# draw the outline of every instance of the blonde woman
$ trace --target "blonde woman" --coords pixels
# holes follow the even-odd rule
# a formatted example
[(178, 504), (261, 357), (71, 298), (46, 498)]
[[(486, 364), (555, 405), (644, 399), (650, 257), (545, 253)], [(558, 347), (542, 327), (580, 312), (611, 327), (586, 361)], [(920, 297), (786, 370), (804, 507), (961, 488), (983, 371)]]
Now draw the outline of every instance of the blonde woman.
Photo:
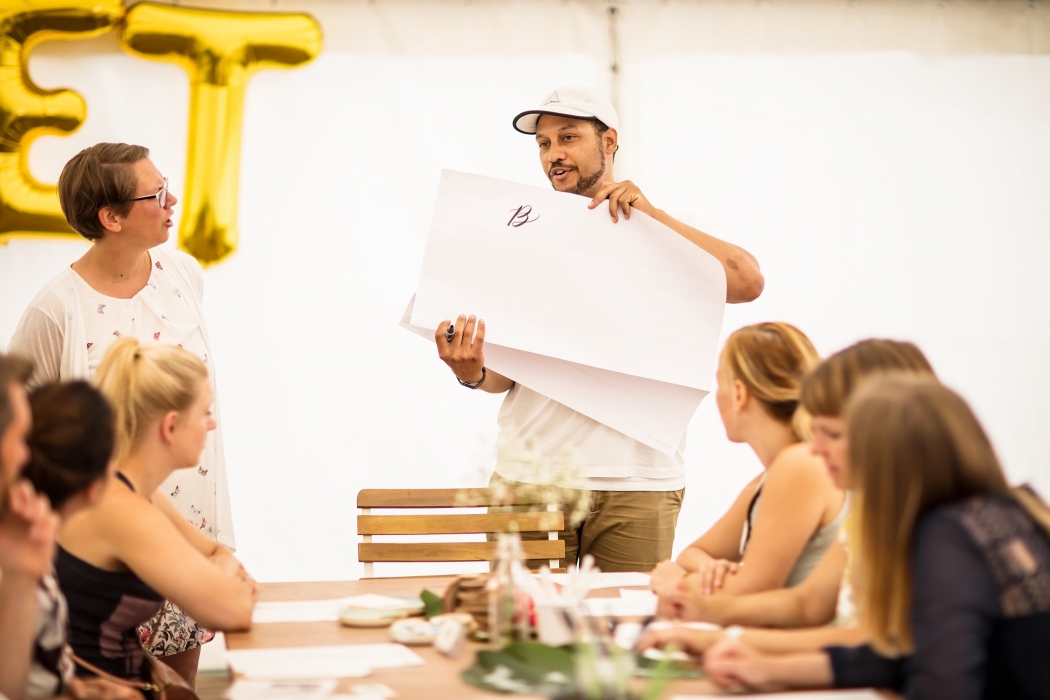
[[(188, 255), (162, 245), (168, 241), (177, 198), (169, 189), (167, 180), (150, 159), (146, 147), (119, 143), (100, 143), (79, 152), (63, 168), (58, 181), (58, 197), (68, 224), (92, 244), (83, 256), (65, 268), (37, 294), (24, 313), (11, 340), (9, 350), (32, 359), (36, 367), (32, 386), (58, 381), (91, 380), (110, 345), (121, 337), (134, 337), (143, 342), (182, 346), (209, 366), (214, 390), (214, 363), (203, 308), (203, 277), (199, 263)], [(184, 518), (194, 523), (203, 534), (225, 546), (235, 548), (221, 426), (211, 432), (197, 468), (177, 471), (166, 483), (164, 492)], [(158, 619), (162, 629), (151, 651), (185, 675), (196, 670), (200, 648), (212, 636), (169, 604)], [(218, 422), (218, 401), (214, 410)]]
[(144, 671), (142, 641), (135, 627), (156, 615), (165, 600), (172, 601), (201, 624), (217, 631), (249, 628), (257, 587), (229, 551), (208, 538), (183, 517), (159, 488), (175, 471), (196, 468), (215, 422), (211, 414), (213, 394), (206, 366), (197, 356), (181, 348), (124, 338), (113, 344), (98, 369), (95, 382), (115, 411), (116, 441), (113, 472), (97, 506), (72, 516), (60, 532), (56, 572), (69, 606), (72, 648), (80, 657), (107, 672), (126, 678), (141, 678)]
[[(669, 599), (680, 608), (682, 619), (704, 621), (723, 626), (741, 625), (740, 637), (759, 650), (780, 653), (818, 650), (830, 644), (860, 644), (868, 639), (856, 625), (855, 606), (847, 569), (846, 526), (840, 533), (839, 541), (831, 545), (815, 569), (797, 586), (738, 596), (710, 596), (700, 594), (695, 581), (673, 591)], [(804, 379), (801, 391), (801, 406), (812, 418), (812, 453), (823, 459), (834, 482), (839, 489), (849, 488), (844, 480), (848, 465), (847, 443), (843, 413), (851, 393), (867, 379), (890, 371), (934, 377), (933, 369), (922, 351), (912, 343), (881, 339), (867, 339), (829, 356)], [(652, 629), (640, 640), (639, 649), (674, 645), (698, 656), (726, 636), (725, 630), (703, 630), (677, 624)]]
[(706, 662), (711, 678), (722, 687), (886, 687), (902, 692), (907, 699), (1050, 698), (1050, 510), (1028, 489), (1010, 490), (986, 433), (965, 401), (932, 379), (888, 375), (871, 381), (859, 390), (847, 410), (849, 465), (846, 481), (861, 494), (856, 584), (860, 622), (872, 643), (858, 647), (832, 647), (816, 653), (768, 656), (739, 641), (723, 642), (709, 651)]
[(694, 580), (701, 595), (753, 593), (801, 583), (834, 541), (847, 509), (844, 495), (832, 482), (823, 464), (802, 442), (799, 411), (800, 386), (804, 377), (820, 360), (809, 338), (788, 323), (763, 323), (743, 328), (731, 334), (720, 356), (716, 401), (729, 441), (749, 444), (764, 468), (762, 473), (748, 484), (722, 518), (710, 530), (684, 550), (677, 560), (660, 563), (652, 574), (652, 587), (661, 597), (661, 612), (666, 616), (680, 616), (681, 609), (669, 601), (670, 593)]

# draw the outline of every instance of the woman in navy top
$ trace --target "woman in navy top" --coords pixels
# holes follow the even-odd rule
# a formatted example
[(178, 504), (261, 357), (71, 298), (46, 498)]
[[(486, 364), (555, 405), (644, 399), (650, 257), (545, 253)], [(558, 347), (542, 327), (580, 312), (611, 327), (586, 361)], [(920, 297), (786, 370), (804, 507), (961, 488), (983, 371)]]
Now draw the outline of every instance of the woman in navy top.
[(955, 393), (930, 379), (888, 376), (872, 380), (857, 392), (847, 412), (849, 450), (848, 485), (860, 495), (860, 533), (855, 577), (860, 623), (873, 642), (857, 648), (834, 647), (815, 653), (778, 656), (761, 654), (740, 641), (728, 640), (709, 650), (705, 660), (712, 680), (721, 686), (754, 689), (802, 687), (882, 687), (902, 692), (906, 699), (1050, 699), (1050, 509), (1029, 489), (1010, 489), (987, 436), (967, 404)]

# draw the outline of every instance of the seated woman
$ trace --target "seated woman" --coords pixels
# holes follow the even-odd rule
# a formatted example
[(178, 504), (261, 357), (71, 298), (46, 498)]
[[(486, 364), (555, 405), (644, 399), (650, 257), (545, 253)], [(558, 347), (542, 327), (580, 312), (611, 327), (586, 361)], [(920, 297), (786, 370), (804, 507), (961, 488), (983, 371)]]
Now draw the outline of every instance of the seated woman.
[[(846, 533), (855, 517), (851, 517), (836, 543), (832, 545), (811, 574), (798, 586), (739, 596), (708, 596), (700, 594), (698, 582), (689, 576), (667, 596), (683, 619), (704, 621), (726, 626), (731, 625), (784, 628), (811, 628), (773, 630), (748, 628), (740, 633), (750, 644), (761, 650), (779, 653), (820, 649), (829, 644), (858, 644), (867, 640), (856, 626), (853, 599), (847, 573)], [(923, 352), (912, 343), (869, 338), (831, 355), (804, 379), (801, 391), (801, 405), (812, 417), (813, 431), (812, 452), (823, 458), (837, 488), (847, 488), (842, 476), (847, 468), (847, 447), (842, 413), (852, 392), (866, 379), (887, 372), (899, 372), (934, 377), (934, 372)], [(677, 625), (653, 630), (640, 641), (641, 648), (673, 644), (699, 655), (725, 636), (722, 630), (699, 630)]]
[(969, 407), (958, 395), (930, 379), (886, 375), (860, 388), (847, 410), (850, 472), (846, 480), (861, 496), (856, 577), (860, 625), (871, 635), (871, 644), (858, 647), (831, 647), (818, 652), (769, 656), (736, 639), (712, 647), (706, 658), (709, 675), (719, 686), (755, 688), (877, 686), (903, 692), (905, 698), (1050, 698), (1050, 513), (1050, 509), (1029, 490), (1009, 488), (988, 437)]
[(750, 593), (795, 585), (804, 580), (834, 540), (847, 509), (843, 493), (835, 487), (824, 466), (801, 441), (798, 410), (800, 386), (803, 378), (820, 360), (809, 338), (787, 323), (763, 323), (739, 329), (729, 337), (721, 355), (718, 370), (717, 404), (729, 440), (750, 445), (765, 471), (749, 483), (724, 516), (709, 531), (685, 549), (675, 562), (661, 562), (652, 573), (652, 589), (662, 597), (661, 613), (674, 616), (678, 611), (666, 605), (667, 597), (688, 573), (694, 575), (702, 595)]
[[(23, 470), (23, 475), (39, 493), (47, 497), (60, 518), (66, 519), (98, 502), (107, 483), (107, 469), (113, 450), (113, 415), (109, 405), (98, 391), (85, 382), (46, 385), (28, 397), (32, 415), (32, 428), (27, 440), (30, 459)], [(76, 698), (142, 699), (137, 691), (98, 679), (84, 681), (74, 677), (75, 668), (69, 643), (68, 605), (52, 572), (44, 575), (38, 587), (34, 650), (25, 697), (34, 700), (64, 695)]]
[(31, 424), (31, 414), (24, 386), (32, 372), (32, 364), (18, 357), (0, 354), (0, 699), (20, 700), (24, 697), (29, 666), (32, 658), (37, 586), (50, 568), (58, 522), (45, 498), (36, 494), (31, 485), (20, 476), (29, 455), (26, 440)]
[(156, 489), (175, 470), (197, 468), (210, 430), (216, 425), (211, 416), (212, 390), (205, 364), (189, 351), (159, 343), (141, 344), (136, 338), (123, 338), (111, 345), (94, 380), (115, 411), (116, 438), (115, 469), (96, 507), (71, 515), (61, 530), (56, 568), (63, 593), (69, 602), (72, 646), (78, 656), (104, 671), (128, 679), (144, 678), (143, 641), (136, 633), (136, 626), (154, 617), (167, 598), (203, 626), (219, 631), (249, 628), (256, 595), (256, 585), (228, 550), (206, 537), (178, 513), (166, 495)]

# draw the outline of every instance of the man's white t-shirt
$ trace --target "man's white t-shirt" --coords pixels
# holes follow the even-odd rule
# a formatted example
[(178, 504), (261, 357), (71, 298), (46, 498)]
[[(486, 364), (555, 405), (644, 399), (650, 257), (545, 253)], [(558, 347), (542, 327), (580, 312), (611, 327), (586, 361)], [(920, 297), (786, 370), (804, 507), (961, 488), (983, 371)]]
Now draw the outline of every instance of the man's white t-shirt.
[(573, 476), (577, 485), (591, 490), (608, 491), (675, 491), (685, 487), (684, 463), (685, 435), (674, 455), (662, 453), (535, 391), (516, 383), (506, 395), (498, 417), (499, 431), (496, 473), (507, 479), (529, 483), (550, 483), (551, 472)]

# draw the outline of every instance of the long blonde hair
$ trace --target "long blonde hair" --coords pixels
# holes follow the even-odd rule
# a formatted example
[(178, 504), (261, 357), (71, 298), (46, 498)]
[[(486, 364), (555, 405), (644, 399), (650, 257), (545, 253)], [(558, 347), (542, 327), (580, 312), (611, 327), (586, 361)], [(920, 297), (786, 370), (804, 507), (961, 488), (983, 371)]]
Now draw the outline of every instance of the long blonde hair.
[(201, 380), (208, 378), (208, 369), (197, 356), (181, 348), (158, 343), (142, 344), (135, 338), (128, 337), (117, 340), (107, 351), (95, 375), (95, 384), (114, 408), (116, 441), (114, 455), (118, 462), (126, 458), (142, 437), (152, 421), (170, 411), (185, 411), (197, 399)]
[(757, 399), (769, 415), (780, 421), (791, 425), (796, 437), (801, 440), (809, 437), (809, 418), (799, 406), (802, 379), (820, 362), (820, 357), (809, 338), (793, 325), (782, 322), (766, 322), (742, 327), (729, 336), (722, 352), (722, 359), (732, 379), (741, 381), (753, 397)]
[[(880, 652), (890, 655), (907, 654), (914, 648), (909, 616), (912, 600), (911, 548), (914, 529), (918, 520), (937, 507), (983, 494), (1010, 493), (1003, 471), (985, 431), (965, 401), (931, 377), (890, 374), (870, 379), (855, 393), (846, 410), (850, 462), (855, 483), (863, 496), (860, 517), (860, 546), (855, 577), (860, 623)], [(1017, 498), (1038, 523), (1050, 524), (1045, 504), (1035, 498)]]

